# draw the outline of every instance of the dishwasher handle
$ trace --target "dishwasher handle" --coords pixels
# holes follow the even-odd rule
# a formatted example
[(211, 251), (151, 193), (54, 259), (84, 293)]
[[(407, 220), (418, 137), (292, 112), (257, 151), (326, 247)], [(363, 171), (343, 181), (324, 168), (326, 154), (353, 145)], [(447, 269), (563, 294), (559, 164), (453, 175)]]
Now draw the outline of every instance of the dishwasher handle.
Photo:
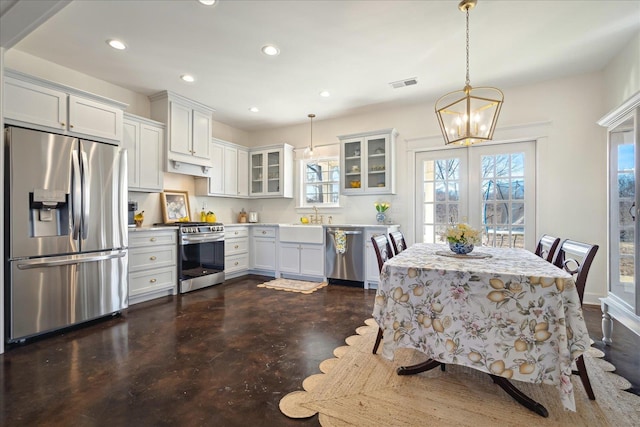
[[(346, 235), (359, 235), (364, 233), (361, 231), (344, 231), (342, 232)], [(335, 235), (335, 231), (338, 231), (338, 229), (328, 229), (328, 233), (334, 235)]]

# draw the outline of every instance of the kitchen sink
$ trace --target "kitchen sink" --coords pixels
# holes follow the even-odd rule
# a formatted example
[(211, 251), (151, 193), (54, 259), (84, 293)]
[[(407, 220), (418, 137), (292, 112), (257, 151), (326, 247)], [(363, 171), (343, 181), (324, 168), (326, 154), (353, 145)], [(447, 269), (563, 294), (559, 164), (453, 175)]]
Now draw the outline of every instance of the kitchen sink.
[(279, 224), (279, 241), (284, 242), (305, 243), (322, 244), (324, 241), (324, 230), (322, 225), (300, 224)]

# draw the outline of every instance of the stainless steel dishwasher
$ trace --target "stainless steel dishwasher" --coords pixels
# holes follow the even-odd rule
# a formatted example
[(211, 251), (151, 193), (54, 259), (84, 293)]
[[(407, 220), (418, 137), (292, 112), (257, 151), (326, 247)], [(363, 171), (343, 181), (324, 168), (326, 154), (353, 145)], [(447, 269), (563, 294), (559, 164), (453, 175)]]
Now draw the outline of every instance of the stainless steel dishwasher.
[(345, 281), (351, 281), (364, 282), (364, 228), (360, 227), (326, 227), (326, 236), (325, 273), (330, 282)]

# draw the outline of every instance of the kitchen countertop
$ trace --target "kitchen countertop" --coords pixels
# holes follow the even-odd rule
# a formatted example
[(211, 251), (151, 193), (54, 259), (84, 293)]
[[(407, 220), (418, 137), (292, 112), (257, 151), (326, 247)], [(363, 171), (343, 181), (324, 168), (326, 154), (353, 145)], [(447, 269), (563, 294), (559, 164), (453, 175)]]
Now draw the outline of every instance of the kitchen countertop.
[(163, 225), (161, 226), (152, 226), (132, 227), (128, 228), (128, 231), (131, 232), (154, 231), (167, 230), (177, 230), (179, 226), (167, 226)]
[(342, 223), (336, 224), (310, 224), (278, 223), (224, 223), (224, 227), (231, 226), (275, 226), (290, 225), (311, 226), (315, 226), (319, 225), (325, 227), (352, 227), (375, 228), (386, 228), (390, 227), (401, 226), (398, 224), (346, 224)]

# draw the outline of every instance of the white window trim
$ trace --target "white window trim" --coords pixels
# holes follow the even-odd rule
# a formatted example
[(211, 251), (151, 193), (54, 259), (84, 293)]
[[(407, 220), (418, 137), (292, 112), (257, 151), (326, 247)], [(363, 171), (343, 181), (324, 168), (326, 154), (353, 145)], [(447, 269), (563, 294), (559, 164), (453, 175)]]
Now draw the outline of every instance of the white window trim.
[(298, 187), (296, 209), (310, 209), (314, 206), (319, 209), (336, 208), (340, 207), (341, 196), (339, 192), (340, 184), (340, 180), (334, 181), (338, 186), (338, 203), (307, 204), (305, 194), (306, 183), (305, 179), (306, 175), (306, 165), (312, 161), (327, 160), (333, 160), (337, 162), (339, 169), (340, 167), (340, 160), (338, 155), (329, 155), (327, 156), (322, 156), (316, 159), (300, 159), (298, 162), (298, 179), (297, 181)]

